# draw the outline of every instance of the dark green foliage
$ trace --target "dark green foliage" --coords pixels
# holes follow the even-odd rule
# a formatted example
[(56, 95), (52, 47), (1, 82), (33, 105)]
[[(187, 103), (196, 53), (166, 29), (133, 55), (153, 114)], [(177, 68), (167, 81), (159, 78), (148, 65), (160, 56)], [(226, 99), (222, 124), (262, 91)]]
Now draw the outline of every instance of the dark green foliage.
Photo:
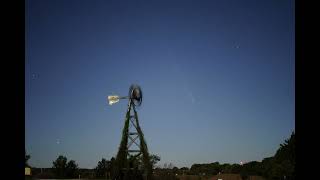
[(289, 139), (285, 140), (285, 143), (281, 144), (280, 147), (276, 153), (274, 157), (275, 168), (273, 170), (274, 173), (277, 174), (275, 177), (280, 177), (277, 175), (281, 175), (281, 177), (286, 176), (286, 179), (295, 179), (295, 173), (294, 175), (295, 169), (295, 135), (294, 131), (291, 135), (291, 136)]
[(113, 156), (110, 160), (110, 176), (111, 178), (114, 177), (115, 170), (116, 166), (116, 161), (114, 157)]
[(67, 158), (61, 155), (56, 159), (57, 160), (53, 162), (54, 173), (57, 178), (65, 178), (66, 176), (67, 159)]
[(110, 172), (111, 168), (111, 161), (107, 161), (106, 159), (102, 158), (102, 160), (98, 162), (98, 164), (96, 168), (94, 169), (95, 173), (95, 177), (98, 178), (110, 178), (108, 172)]
[(153, 175), (154, 180), (176, 180), (180, 179), (175, 175), (175, 172), (176, 168), (168, 169), (164, 169), (156, 168), (154, 171), (154, 177)]
[(154, 168), (157, 163), (158, 162), (159, 162), (161, 158), (159, 157), (161, 156), (154, 155), (150, 155), (150, 161), (152, 165), (152, 168)]
[(240, 174), (243, 180), (247, 179), (250, 176), (262, 176), (268, 179), (272, 179), (277, 180), (284, 179), (285, 176), (287, 180), (291, 180), (295, 179), (295, 133), (293, 132), (290, 138), (284, 141), (286, 143), (281, 144), (275, 155), (271, 157), (266, 158), (261, 162), (254, 161), (246, 163), (242, 165), (236, 164), (223, 164), (221, 165), (217, 162), (209, 164), (193, 164), (188, 172), (187, 168), (182, 173), (180, 168), (180, 173), (186, 174), (197, 175), (215, 175), (220, 172), (226, 174)]
[(175, 174), (178, 174), (179, 173), (179, 169), (177, 167), (173, 167), (172, 171), (174, 175)]
[(26, 150), (25, 152), (25, 165), (26, 167), (30, 167), (28, 163), (28, 159), (29, 160), (31, 156), (26, 153)]
[(53, 167), (51, 167), (55, 170), (53, 171), (54, 173), (56, 178), (76, 178), (78, 174), (78, 165), (74, 162), (76, 161), (72, 160), (67, 163), (67, 158), (64, 156), (60, 155), (53, 163)]
[(280, 148), (277, 151), (274, 158), (275, 158), (276, 162), (280, 162), (286, 160), (288, 160), (290, 163), (295, 164), (295, 134), (294, 132), (290, 135), (292, 136), (288, 139), (284, 141), (286, 142), (282, 144), (280, 144)]
[(219, 162), (214, 162), (216, 163), (204, 164), (195, 164), (191, 166), (190, 171), (192, 175), (214, 175), (218, 174), (221, 170), (221, 165), (220, 167)]
[(69, 178), (77, 178), (79, 174), (78, 170), (78, 166), (74, 160), (70, 160), (67, 164), (66, 169), (66, 177)]
[(290, 138), (286, 140), (285, 139), (285, 143), (281, 144), (274, 157), (266, 158), (262, 161), (263, 175), (265, 177), (269, 179), (283, 179), (285, 176), (287, 180), (290, 180), (295, 179), (295, 134), (293, 131)]
[(124, 178), (122, 179), (127, 180), (143, 180), (143, 171), (136, 169), (132, 169), (134, 170), (129, 170), (124, 174)]
[(232, 164), (231, 167), (231, 173), (236, 174), (240, 173), (241, 169), (241, 165), (237, 164)]
[(238, 164), (230, 164), (227, 163), (220, 165), (220, 169), (222, 171), (220, 171), (221, 173), (232, 174), (239, 174), (241, 171), (242, 166)]
[(190, 169), (187, 167), (183, 167), (179, 169), (181, 170), (185, 170), (186, 171)]
[[(131, 155), (128, 159), (129, 163), (129, 166), (132, 168), (140, 169), (144, 169), (143, 157), (140, 155), (136, 157), (132, 156)], [(160, 157), (157, 155), (149, 155), (150, 162), (152, 165), (153, 168), (157, 162), (160, 161)]]
[(242, 166), (240, 172), (240, 176), (241, 174), (242, 179), (246, 179), (247, 177), (255, 175), (257, 176), (261, 176), (263, 174), (262, 167), (261, 163), (256, 161), (252, 161), (252, 162), (247, 163)]

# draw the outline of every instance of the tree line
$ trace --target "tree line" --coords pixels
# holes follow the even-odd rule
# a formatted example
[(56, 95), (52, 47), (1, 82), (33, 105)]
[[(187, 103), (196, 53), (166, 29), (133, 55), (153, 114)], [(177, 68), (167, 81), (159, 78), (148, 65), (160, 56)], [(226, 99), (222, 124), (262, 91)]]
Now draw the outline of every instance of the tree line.
[[(290, 137), (291, 138), (286, 139), (284, 143), (280, 145), (274, 156), (265, 158), (261, 162), (253, 161), (241, 165), (239, 164), (230, 164), (226, 163), (222, 164), (218, 162), (203, 164), (193, 164), (191, 168), (185, 167), (179, 168), (175, 167), (171, 164), (163, 167), (154, 167), (160, 161), (160, 157), (156, 155), (150, 155), (150, 158), (153, 168), (155, 179), (177, 179), (176, 175), (190, 175), (205, 176), (209, 177), (213, 175), (222, 174), (240, 174), (243, 180), (247, 179), (250, 176), (261, 176), (269, 180), (278, 180), (282, 179), (291, 180), (295, 180), (295, 133), (293, 132)], [(79, 178), (79, 174), (81, 178), (92, 178), (111, 179), (113, 176), (115, 165), (115, 158), (113, 157), (109, 160), (102, 158), (94, 169), (79, 169), (77, 163), (73, 160), (68, 161), (65, 156), (60, 155), (53, 163), (52, 168), (32, 168), (33, 174), (35, 177), (44, 178)], [(143, 168), (142, 158), (134, 161), (134, 166), (137, 170)], [(25, 165), (30, 167), (27, 162), (31, 157), (25, 153)]]
[[(116, 167), (115, 158), (113, 157), (109, 160), (102, 158), (99, 162), (98, 160), (97, 166), (93, 169), (80, 169), (77, 164), (75, 160), (68, 161), (67, 156), (60, 155), (52, 164), (54, 165), (50, 168), (40, 168), (32, 167), (32, 176), (38, 178), (51, 178), (62, 179), (83, 178), (106, 179), (111, 179)], [(160, 157), (156, 155), (150, 155), (150, 160), (153, 167), (159, 160), (160, 162)], [(143, 169), (142, 159), (139, 158), (133, 162), (135, 162), (135, 167), (139, 167), (139, 169)], [(25, 166), (30, 167), (28, 161), (31, 156), (25, 153)]]
[(256, 161), (252, 161), (241, 165), (239, 164), (232, 164), (224, 163), (226, 164), (221, 164), (217, 162), (206, 164), (193, 164), (190, 169), (186, 167), (180, 169), (180, 171), (176, 169), (176, 172), (172, 168), (173, 173), (183, 173), (190, 175), (200, 175), (205, 176), (216, 175), (220, 173), (227, 174), (241, 174), (242, 179), (246, 179), (250, 176), (261, 176), (267, 179), (274, 180), (286, 179), (287, 180), (294, 180), (296, 175), (295, 172), (295, 157), (296, 159), (295, 150), (295, 134), (293, 131), (290, 138), (286, 139), (284, 143), (280, 145), (274, 156), (265, 158), (260, 162)]

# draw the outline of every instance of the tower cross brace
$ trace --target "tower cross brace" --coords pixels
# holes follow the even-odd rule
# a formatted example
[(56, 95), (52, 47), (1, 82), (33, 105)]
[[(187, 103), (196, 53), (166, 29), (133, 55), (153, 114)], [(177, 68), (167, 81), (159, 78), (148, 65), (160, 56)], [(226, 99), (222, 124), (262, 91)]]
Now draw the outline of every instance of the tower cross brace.
[[(144, 139), (144, 136), (139, 124), (137, 110), (136, 112), (135, 106), (131, 99), (129, 99), (128, 107), (125, 120), (125, 124), (123, 129), (121, 142), (116, 158), (116, 163), (117, 167), (115, 170), (115, 175), (112, 179), (130, 179), (130, 172), (134, 170), (132, 162), (136, 161), (138, 157), (142, 155), (142, 160), (143, 168), (142, 170), (144, 179), (148, 180), (152, 180), (152, 165), (150, 161), (150, 157), (148, 151), (147, 145)], [(133, 143), (137, 149), (132, 149)], [(133, 127), (134, 131), (130, 131), (131, 127)]]

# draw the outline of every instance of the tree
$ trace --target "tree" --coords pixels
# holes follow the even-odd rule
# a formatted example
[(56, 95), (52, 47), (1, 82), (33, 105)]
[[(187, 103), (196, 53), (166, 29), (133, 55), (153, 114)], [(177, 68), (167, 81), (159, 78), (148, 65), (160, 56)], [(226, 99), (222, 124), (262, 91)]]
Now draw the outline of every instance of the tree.
[(154, 168), (156, 164), (160, 161), (160, 156), (156, 155), (150, 155), (150, 160), (153, 168)]
[(262, 175), (262, 171), (261, 162), (253, 161), (246, 163), (243, 165), (242, 166), (240, 172), (242, 179), (246, 179), (250, 176), (258, 176)]
[(29, 160), (31, 156), (26, 153), (26, 150), (25, 152), (25, 165), (26, 167), (30, 167), (28, 163), (28, 159)]
[(179, 168), (175, 167), (173, 167), (172, 171), (174, 174), (178, 174), (179, 172)]
[[(130, 164), (134, 167), (132, 168), (144, 169), (144, 165), (142, 161), (142, 156), (136, 156), (138, 157), (130, 156), (129, 159), (129, 163), (132, 163)], [(154, 155), (149, 155), (150, 162), (152, 166), (152, 168), (154, 168), (156, 164), (160, 161), (160, 157), (157, 155), (152, 154)]]
[(274, 179), (281, 179), (285, 176), (287, 180), (294, 179), (295, 179), (295, 134), (293, 131), (289, 139), (286, 139), (284, 143), (280, 144), (279, 148), (274, 156), (269, 158), (265, 158), (262, 162), (263, 176), (267, 178)]
[(290, 138), (285, 140), (285, 143), (281, 144), (280, 143), (280, 147), (277, 151), (275, 155), (276, 162), (277, 161), (287, 160), (291, 162), (291, 163), (295, 163), (295, 134), (293, 131), (290, 137)]
[(66, 177), (69, 178), (77, 178), (78, 172), (78, 166), (74, 160), (71, 160), (67, 163), (66, 168)]
[(116, 160), (113, 156), (110, 160), (110, 177), (115, 177), (113, 176), (115, 171), (115, 165), (116, 167), (115, 160)]
[(64, 156), (60, 155), (54, 162), (53, 160), (53, 167), (52, 167), (54, 170), (54, 174), (55, 174), (57, 178), (65, 178), (66, 176), (67, 162), (67, 158)]
[(78, 166), (74, 160), (69, 160), (71, 161), (67, 162), (67, 158), (64, 156), (60, 155), (54, 162), (53, 160), (53, 171), (57, 179), (58, 178), (76, 178), (78, 174)]
[(209, 175), (214, 175), (218, 174), (221, 170), (221, 166), (220, 166), (219, 162), (213, 162), (215, 163), (205, 164), (193, 164), (190, 169), (190, 173), (194, 175), (201, 175), (199, 174), (204, 175), (202, 174)]
[(241, 165), (237, 164), (232, 164), (230, 167), (230, 173), (236, 174), (240, 173), (241, 169)]
[(273, 157), (268, 157), (263, 159), (261, 163), (262, 172), (262, 176), (268, 179), (272, 178), (271, 177), (271, 172), (273, 167), (274, 169), (274, 157), (272, 156)]
[(95, 176), (98, 178), (108, 178), (107, 176), (107, 172), (111, 170), (111, 162), (106, 160), (107, 159), (102, 158), (102, 160), (98, 162), (98, 163), (95, 169)]
[(187, 167), (183, 167), (179, 169), (181, 170), (180, 171), (183, 175), (189, 173), (189, 168)]
[(282, 144), (280, 144), (280, 148), (277, 151), (274, 157), (274, 167), (272, 170), (273, 174), (273, 178), (282, 178), (286, 175), (286, 179), (295, 179), (295, 134), (293, 131), (289, 139), (285, 140), (286, 141)]

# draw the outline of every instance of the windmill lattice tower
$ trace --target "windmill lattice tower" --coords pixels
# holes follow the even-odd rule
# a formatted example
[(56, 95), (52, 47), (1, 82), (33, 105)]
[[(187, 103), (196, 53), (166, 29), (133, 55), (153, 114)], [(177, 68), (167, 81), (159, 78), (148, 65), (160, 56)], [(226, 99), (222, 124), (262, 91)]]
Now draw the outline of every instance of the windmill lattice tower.
[[(126, 111), (125, 122), (124, 127), (122, 133), (122, 137), (116, 158), (116, 165), (113, 171), (113, 179), (136, 179), (139, 175), (141, 171), (143, 174), (143, 179), (150, 180), (152, 179), (152, 167), (148, 150), (146, 142), (145, 142), (143, 133), (139, 124), (138, 115), (136, 110), (136, 106), (140, 106), (142, 101), (142, 92), (140, 87), (136, 85), (132, 85), (130, 88), (128, 97), (108, 96), (109, 103), (110, 105), (119, 101), (119, 99), (129, 99), (127, 113)], [(134, 165), (140, 157), (141, 157), (143, 166), (138, 168)]]

